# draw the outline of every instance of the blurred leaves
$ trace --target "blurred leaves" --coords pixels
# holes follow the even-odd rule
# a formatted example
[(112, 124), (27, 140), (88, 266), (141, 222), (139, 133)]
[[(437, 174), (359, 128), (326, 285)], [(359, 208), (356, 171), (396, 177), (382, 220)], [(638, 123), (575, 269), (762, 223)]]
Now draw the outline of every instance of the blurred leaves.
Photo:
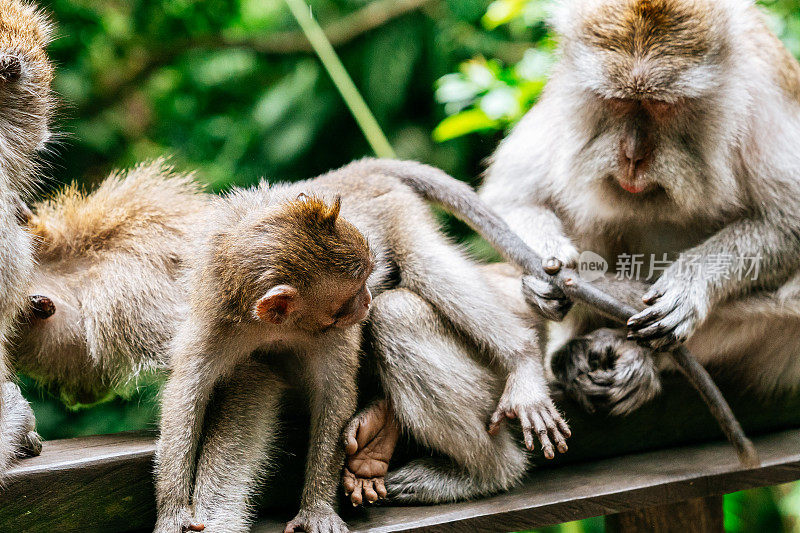
[[(552, 0), (496, 0), (489, 5), (480, 22), (487, 33), (507, 42), (509, 47), (521, 44), (527, 48), (521, 58), (512, 62), (504, 62), (497, 58), (486, 59), (480, 54), (461, 63), (456, 72), (441, 77), (437, 82), (436, 101), (442, 105), (446, 116), (434, 129), (433, 137), (438, 143), (474, 133), (506, 133), (534, 105), (541, 92), (554, 61), (555, 43), (547, 25)], [(760, 4), (764, 7), (773, 28), (794, 55), (800, 58), (800, 0), (761, 0)]]

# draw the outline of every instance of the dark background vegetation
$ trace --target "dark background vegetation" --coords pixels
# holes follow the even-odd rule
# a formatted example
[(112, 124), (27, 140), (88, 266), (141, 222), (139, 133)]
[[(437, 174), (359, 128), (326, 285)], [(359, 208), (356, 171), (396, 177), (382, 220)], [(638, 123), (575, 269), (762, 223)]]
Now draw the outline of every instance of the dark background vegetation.
[[(255, 183), (258, 179), (291, 180), (310, 177), (370, 153), (369, 146), (282, 0), (56, 0), (42, 3), (57, 23), (57, 37), (49, 50), (58, 67), (54, 86), (62, 103), (55, 127), (60, 134), (55, 152), (48, 157), (48, 179), (41, 194), (46, 195), (65, 182), (76, 181), (90, 188), (114, 169), (167, 154), (179, 169), (193, 169), (214, 191)], [(313, 0), (313, 13), (328, 32), (341, 58), (399, 157), (430, 162), (471, 183), (477, 182), (485, 160), (505, 132), (534, 102), (544, 84), (555, 46), (545, 22), (546, 0)], [(40, 432), (48, 439), (153, 427), (156, 413), (158, 376), (143, 382), (135, 395), (77, 411), (68, 410), (53, 396), (22, 377), (25, 391), (35, 408)], [(790, 485), (727, 496), (726, 527), (729, 531), (800, 531), (800, 486)], [(762, 1), (774, 28), (795, 55), (800, 57), (800, 0)], [(559, 531), (599, 531), (601, 522), (592, 520), (560, 526)]]

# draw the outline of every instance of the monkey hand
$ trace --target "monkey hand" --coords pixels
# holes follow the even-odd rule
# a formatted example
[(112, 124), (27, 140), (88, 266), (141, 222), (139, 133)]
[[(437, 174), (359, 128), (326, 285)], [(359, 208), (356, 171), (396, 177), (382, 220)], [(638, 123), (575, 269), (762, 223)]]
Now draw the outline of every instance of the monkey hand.
[[(555, 321), (562, 321), (574, 303), (566, 296), (562, 290), (546, 280), (542, 280), (532, 275), (527, 275), (522, 277), (522, 290), (523, 296), (527, 303), (547, 319)], [(544, 270), (551, 275), (555, 275), (564, 267), (572, 268), (576, 265), (579, 255), (577, 250), (571, 243), (567, 242), (559, 246), (553, 245), (547, 247), (547, 251), (542, 254)]]
[(366, 407), (353, 418), (342, 434), (347, 458), (343, 476), (343, 484), (345, 492), (355, 507), (365, 502), (373, 503), (387, 496), (384, 479), (400, 433), (399, 425), (386, 399), (379, 399)]
[(657, 350), (669, 350), (688, 339), (695, 331), (707, 314), (709, 306), (709, 300), (704, 283), (683, 279), (679, 276), (670, 276), (669, 270), (645, 294), (642, 299), (649, 307), (629, 319), (627, 323), (629, 330), (628, 339)]
[(300, 531), (308, 533), (348, 533), (348, 529), (345, 523), (336, 513), (332, 507), (327, 506), (308, 509), (301, 509), (297, 516), (288, 523), (284, 529), (284, 533), (294, 533)]
[(657, 395), (660, 390), (659, 376), (651, 350), (626, 339), (625, 329), (616, 330), (603, 328), (596, 330), (585, 336), (573, 339), (553, 354), (549, 365), (558, 383), (568, 395), (589, 412), (602, 411), (615, 415), (624, 415), (633, 411)]
[(530, 389), (519, 384), (514, 385), (509, 381), (497, 407), (490, 420), (489, 433), (494, 436), (499, 432), (502, 424), (507, 419), (515, 419), (519, 420), (522, 430), (526, 447), (530, 450), (534, 449), (533, 433), (535, 432), (541, 445), (544, 456), (548, 459), (553, 459), (555, 455), (553, 440), (557, 451), (564, 454), (567, 450), (566, 438), (570, 437), (571, 431), (566, 423), (547, 394), (531, 394)]
[(522, 290), (523, 296), (528, 305), (545, 318), (554, 321), (562, 321), (572, 306), (573, 302), (566, 296), (562, 290), (553, 284), (531, 275), (527, 275), (522, 277)]

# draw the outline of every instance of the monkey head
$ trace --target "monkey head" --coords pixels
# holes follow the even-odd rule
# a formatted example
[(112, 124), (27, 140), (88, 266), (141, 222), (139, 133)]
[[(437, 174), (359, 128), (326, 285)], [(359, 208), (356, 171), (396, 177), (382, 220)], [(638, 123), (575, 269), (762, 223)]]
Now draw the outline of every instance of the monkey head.
[(571, 130), (577, 138), (564, 159), (570, 168), (564, 169), (573, 181), (569, 193), (589, 195), (608, 217), (621, 216), (627, 221), (643, 217), (666, 220), (691, 213), (697, 215), (708, 209), (720, 210), (709, 199), (732, 197), (723, 193), (736, 187), (729, 155), (737, 140), (738, 113), (749, 104), (740, 85), (744, 77), (737, 74), (736, 14), (750, 5), (746, 0), (578, 0), (565, 3), (555, 17), (556, 27), (562, 37), (562, 62), (554, 77)]
[(272, 242), (271, 286), (257, 299), (252, 314), (259, 320), (274, 324), (290, 324), (306, 332), (320, 332), (336, 327), (346, 327), (359, 323), (366, 318), (372, 298), (366, 283), (373, 268), (372, 256), (366, 239), (354, 226), (339, 216), (341, 200), (338, 196), (331, 207), (327, 206), (323, 200), (302, 194), (298, 199), (284, 205), (272, 220), (273, 224), (283, 228), (276, 242)]
[(375, 263), (369, 245), (360, 231), (339, 215), (341, 202), (338, 196), (331, 206), (319, 198), (302, 195), (296, 199), (270, 208), (266, 214), (244, 222), (242, 227), (229, 232), (225, 243), (216, 244), (215, 261), (227, 309), (240, 319), (254, 320), (274, 330), (278, 327), (284, 333), (297, 329), (303, 334), (323, 332), (331, 328), (351, 326), (365, 320), (372, 298), (366, 283)]
[(2, 146), (0, 153), (0, 169), (7, 175), (21, 181), (30, 169), (31, 158), (37, 150), (43, 148), (50, 135), (48, 124), (55, 104), (50, 88), (54, 70), (46, 54), (46, 47), (51, 39), (52, 27), (47, 17), (37, 8), (28, 2), (17, 0), (0, 0), (0, 142)]

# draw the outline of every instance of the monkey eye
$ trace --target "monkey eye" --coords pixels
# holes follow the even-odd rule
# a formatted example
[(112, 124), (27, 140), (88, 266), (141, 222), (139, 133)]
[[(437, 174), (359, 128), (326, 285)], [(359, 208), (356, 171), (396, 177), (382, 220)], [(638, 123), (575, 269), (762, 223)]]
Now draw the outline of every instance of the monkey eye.
[(623, 98), (604, 98), (602, 101), (603, 105), (616, 116), (625, 116), (633, 114), (636, 111), (638, 104), (635, 100)]
[(656, 120), (666, 120), (672, 118), (677, 113), (678, 105), (674, 103), (667, 102), (662, 100), (644, 100), (643, 106), (651, 117), (652, 117)]

